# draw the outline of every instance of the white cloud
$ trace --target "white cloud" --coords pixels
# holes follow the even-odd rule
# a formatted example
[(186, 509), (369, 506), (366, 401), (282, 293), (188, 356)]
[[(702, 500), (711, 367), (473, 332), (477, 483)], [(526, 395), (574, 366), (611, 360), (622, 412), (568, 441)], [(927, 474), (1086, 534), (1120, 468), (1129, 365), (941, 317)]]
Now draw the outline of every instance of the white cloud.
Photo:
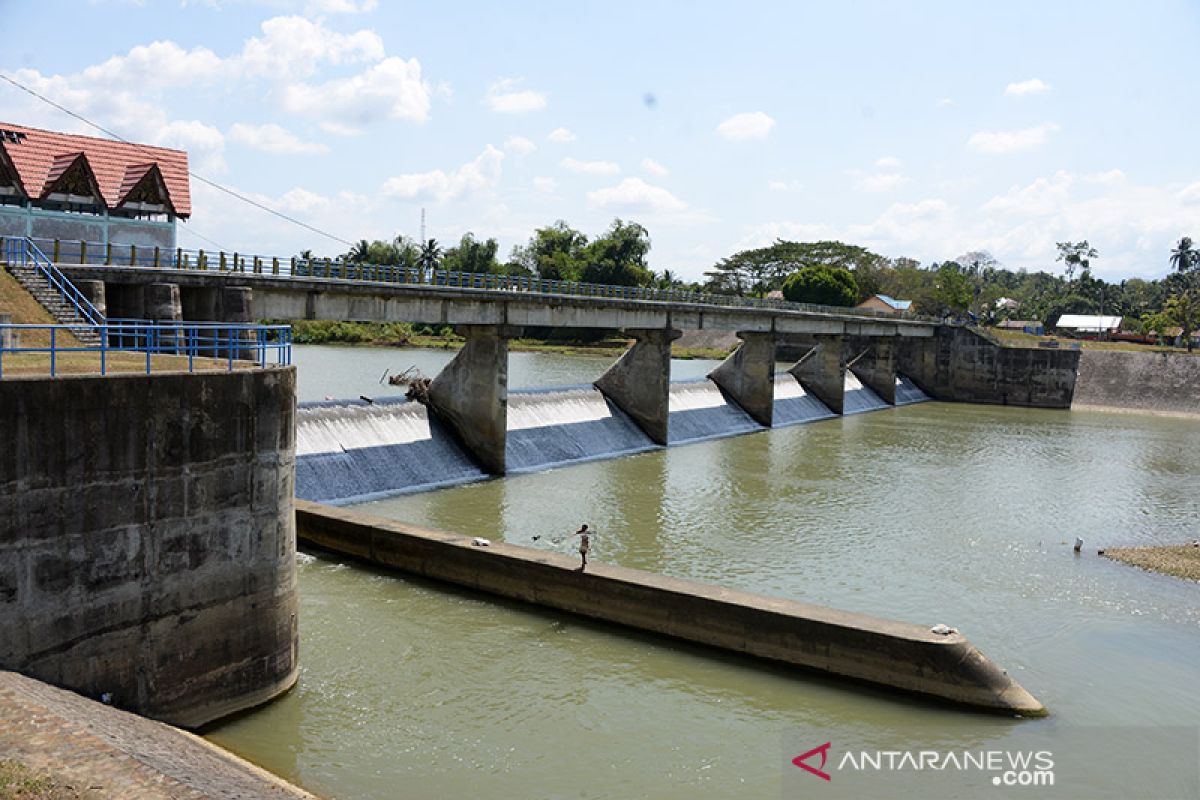
[(898, 173), (877, 173), (859, 176), (856, 187), (863, 191), (875, 193), (890, 191), (908, 182), (908, 178)]
[(980, 131), (973, 134), (968, 141), (968, 146), (980, 152), (992, 154), (1003, 154), (1031, 149), (1043, 144), (1051, 134), (1059, 130), (1059, 126), (1054, 123), (1044, 123), (1035, 127), (1014, 131)]
[(547, 137), (548, 141), (559, 143), (566, 143), (575, 141), (577, 137), (572, 131), (564, 127), (558, 127), (550, 132)]
[(1023, 96), (1043, 93), (1050, 90), (1051, 87), (1040, 79), (1035, 77), (1024, 81), (1009, 83), (1004, 92), (1005, 96)]
[(1188, 185), (1177, 194), (1180, 201), (1187, 205), (1196, 204), (1200, 204), (1200, 181)]
[(772, 191), (786, 191), (791, 188), (791, 184), (789, 182), (780, 180), (773, 180), (768, 182), (768, 188)]
[(536, 144), (528, 138), (519, 136), (514, 136), (505, 141), (503, 147), (504, 150), (517, 156), (524, 156), (534, 152), (537, 148)]
[(236, 123), (229, 129), (229, 139), (254, 149), (269, 153), (287, 155), (317, 154), (328, 152), (329, 147), (320, 143), (303, 141), (279, 125), (271, 123), (256, 126), (242, 123)]
[(649, 158), (644, 158), (641, 163), (641, 167), (646, 171), (657, 176), (665, 176), (669, 174), (669, 170), (660, 163)]
[(1026, 216), (1045, 216), (1058, 213), (1069, 199), (1071, 187), (1075, 179), (1068, 172), (1059, 170), (1052, 178), (1041, 177), (1024, 187), (1012, 186), (1006, 194), (994, 196), (983, 205), (985, 211)]
[(164, 124), (148, 137), (148, 143), (181, 149), (188, 151), (189, 157), (202, 171), (223, 172), (226, 167), (222, 154), (225, 137), (216, 127), (194, 120), (188, 121), (178, 120)]
[(385, 196), (402, 199), (448, 201), (495, 186), (500, 178), (504, 153), (488, 144), (480, 155), (451, 173), (438, 170), (421, 173), (404, 174), (387, 179), (380, 190)]
[(336, 121), (327, 120), (319, 123), (319, 127), (323, 130), (334, 135), (345, 137), (354, 137), (361, 136), (364, 132), (359, 128), (346, 125)]
[(331, 80), (317, 85), (298, 83), (287, 86), (283, 96), (283, 106), (289, 112), (323, 118), (334, 118), (344, 125), (346, 120), (364, 123), (386, 118), (423, 122), (429, 118), (431, 89), (421, 78), (421, 67), (416, 59), (405, 60), (398, 57), (389, 57), (359, 74), (349, 78)]
[(612, 212), (638, 213), (655, 212), (676, 212), (685, 210), (687, 205), (665, 189), (648, 184), (638, 178), (626, 178), (616, 186), (588, 192), (587, 196), (588, 204), (594, 208)]
[(891, 156), (885, 156), (875, 160), (875, 166), (882, 168), (897, 168), (902, 164), (898, 158)]
[(599, 175), (610, 175), (620, 173), (620, 167), (616, 163), (605, 161), (583, 161), (568, 157), (563, 159), (561, 163), (562, 167), (573, 172), (586, 174)]
[(306, 13), (310, 16), (325, 14), (354, 14), (372, 12), (378, 5), (377, 0), (362, 0), (358, 3), (353, 0), (309, 0), (306, 6)]
[(737, 114), (721, 122), (715, 130), (718, 135), (728, 140), (741, 140), (762, 139), (767, 137), (775, 126), (775, 120), (763, 112), (747, 112)]
[(311, 76), (319, 65), (326, 63), (337, 65), (381, 61), (386, 55), (381, 37), (373, 31), (364, 29), (352, 34), (342, 34), (299, 16), (269, 18), (261, 24), (262, 36), (247, 40), (240, 55), (230, 60), (235, 72), (242, 75), (282, 80), (291, 80)]
[(519, 81), (511, 79), (501, 79), (489, 87), (485, 101), (491, 110), (500, 113), (523, 113), (540, 110), (546, 107), (547, 101), (545, 93), (532, 90), (519, 88)]
[(535, 177), (533, 180), (533, 185), (536, 190), (543, 193), (553, 193), (557, 188), (557, 181), (551, 177)]
[(937, 102), (938, 107), (950, 107), (954, 105), (954, 99), (947, 97), (942, 97)]
[(222, 59), (210, 50), (200, 47), (187, 51), (172, 41), (157, 41), (147, 45), (134, 46), (126, 55), (113, 56), (100, 64), (86, 67), (79, 76), (85, 85), (101, 86), (105, 84), (127, 87), (137, 86), (144, 90), (204, 83), (217, 79), (223, 67)]

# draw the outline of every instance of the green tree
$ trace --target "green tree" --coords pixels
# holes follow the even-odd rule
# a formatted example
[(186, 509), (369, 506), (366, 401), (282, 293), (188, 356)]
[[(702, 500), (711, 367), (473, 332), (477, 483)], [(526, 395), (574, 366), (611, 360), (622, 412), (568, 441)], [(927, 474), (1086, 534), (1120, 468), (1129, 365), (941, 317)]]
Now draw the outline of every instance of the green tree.
[(961, 267), (957, 262), (949, 261), (942, 264), (937, 271), (933, 289), (933, 296), (944, 314), (960, 316), (966, 312), (973, 299), (973, 292), (971, 282), (963, 272)]
[(1183, 237), (1172, 252), (1170, 262), (1181, 278), (1184, 288), (1168, 300), (1163, 312), (1176, 320), (1183, 329), (1183, 337), (1189, 354), (1193, 351), (1192, 333), (1196, 330), (1200, 295), (1195, 288), (1194, 274), (1200, 265), (1200, 252), (1194, 250), (1191, 237)]
[(481, 242), (476, 239), (473, 233), (467, 232), (461, 238), (457, 246), (447, 249), (442, 259), (442, 266), (445, 270), (472, 273), (499, 273), (503, 270), (497, 260), (498, 243), (493, 237)]
[(1080, 242), (1057, 242), (1058, 255), (1055, 261), (1063, 261), (1065, 269), (1065, 277), (1068, 284), (1073, 282), (1076, 269), (1084, 273), (1089, 272), (1091, 260), (1099, 257), (1097, 250), (1088, 243), (1087, 239)]
[(424, 282), (426, 274), (431, 273), (438, 267), (442, 257), (442, 251), (440, 246), (435, 239), (431, 239), (421, 244), (418, 257), (418, 265), (420, 269), (421, 281)]
[[(839, 241), (794, 242), (781, 239), (766, 247), (742, 251), (722, 260), (706, 273), (708, 290), (719, 293), (759, 296), (781, 288), (786, 278), (801, 268), (808, 266), (826, 266), (853, 270), (861, 292), (868, 286), (874, 294), (877, 272), (887, 264), (885, 259), (861, 246), (846, 244)], [(857, 280), (861, 273), (863, 281)]]
[(791, 275), (783, 282), (782, 291), (785, 298), (790, 301), (833, 306), (853, 306), (858, 301), (859, 291), (854, 276), (848, 269), (821, 264), (803, 267)]
[(584, 234), (572, 228), (563, 220), (558, 220), (553, 225), (537, 229), (525, 247), (514, 247), (509, 262), (549, 280), (579, 280), (583, 267), (583, 253), (588, 241)]
[(653, 274), (647, 267), (646, 258), (651, 246), (648, 232), (643, 226), (632, 222), (626, 223), (619, 219), (615, 219), (609, 229), (585, 248), (583, 255), (584, 265), (580, 278), (583, 282), (628, 286), (645, 286), (652, 282)]

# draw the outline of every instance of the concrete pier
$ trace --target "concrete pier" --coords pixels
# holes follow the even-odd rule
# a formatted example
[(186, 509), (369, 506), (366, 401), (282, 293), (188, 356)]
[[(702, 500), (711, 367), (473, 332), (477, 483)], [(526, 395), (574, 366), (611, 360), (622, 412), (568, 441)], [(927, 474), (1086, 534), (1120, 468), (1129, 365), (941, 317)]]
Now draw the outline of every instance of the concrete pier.
[(775, 336), (769, 333), (737, 332), (742, 344), (708, 376), (750, 416), (761, 425), (771, 428), (773, 418), (774, 396)]
[(836, 414), (842, 414), (844, 410), (844, 388), (846, 364), (844, 350), (845, 346), (843, 336), (817, 336), (815, 347), (795, 364), (789, 371), (801, 384), (805, 390), (816, 397)]
[(429, 390), (429, 408), (455, 432), (470, 454), (485, 471), (495, 475), (504, 475), (506, 467), (508, 339), (515, 335), (515, 330), (502, 326), (463, 326), (460, 331), (466, 338), (466, 343), (456, 356), (434, 379)]
[(633, 419), (652, 441), (663, 446), (668, 445), (669, 401), (671, 342), (680, 336), (680, 331), (672, 329), (633, 329), (625, 331), (636, 338), (636, 342), (594, 385), (602, 393)]
[(878, 337), (870, 339), (850, 339), (851, 350), (857, 350), (854, 361), (848, 367), (861, 383), (869, 388), (890, 405), (896, 405), (896, 367), (895, 346), (891, 337)]
[(105, 285), (103, 280), (91, 280), (75, 281), (77, 287), (84, 296), (99, 312), (103, 316), (107, 316), (107, 307)]
[(957, 633), (933, 634), (928, 627), (867, 616), (599, 563), (580, 573), (577, 560), (557, 553), (496, 542), (487, 547), (472, 546), (473, 537), (425, 529), (352, 511), (296, 500), (296, 530), (301, 541), (371, 563), (505, 597), (774, 661), (914, 692), (978, 708), (1032, 716), (1045, 715), (1044, 706), (979, 652), (969, 641)]

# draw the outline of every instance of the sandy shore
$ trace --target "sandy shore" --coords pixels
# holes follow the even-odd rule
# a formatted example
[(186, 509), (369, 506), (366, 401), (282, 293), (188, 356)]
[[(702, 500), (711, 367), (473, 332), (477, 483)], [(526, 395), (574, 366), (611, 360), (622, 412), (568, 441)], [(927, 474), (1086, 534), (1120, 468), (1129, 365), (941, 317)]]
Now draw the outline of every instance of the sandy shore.
[(1191, 580), (1200, 581), (1200, 547), (1195, 544), (1174, 546), (1155, 546), (1120, 548), (1108, 548), (1101, 552), (1106, 557), (1148, 570)]

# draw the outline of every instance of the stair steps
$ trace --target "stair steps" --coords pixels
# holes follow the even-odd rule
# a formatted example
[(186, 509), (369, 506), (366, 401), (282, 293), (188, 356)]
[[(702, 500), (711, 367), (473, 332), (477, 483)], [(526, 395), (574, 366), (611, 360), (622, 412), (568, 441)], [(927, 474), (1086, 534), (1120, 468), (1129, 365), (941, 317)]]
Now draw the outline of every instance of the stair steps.
[(82, 345), (98, 347), (101, 343), (100, 333), (92, 325), (78, 315), (76, 311), (34, 266), (9, 263), (6, 268), (16, 279), (51, 315), (59, 324), (73, 327), (72, 332)]

